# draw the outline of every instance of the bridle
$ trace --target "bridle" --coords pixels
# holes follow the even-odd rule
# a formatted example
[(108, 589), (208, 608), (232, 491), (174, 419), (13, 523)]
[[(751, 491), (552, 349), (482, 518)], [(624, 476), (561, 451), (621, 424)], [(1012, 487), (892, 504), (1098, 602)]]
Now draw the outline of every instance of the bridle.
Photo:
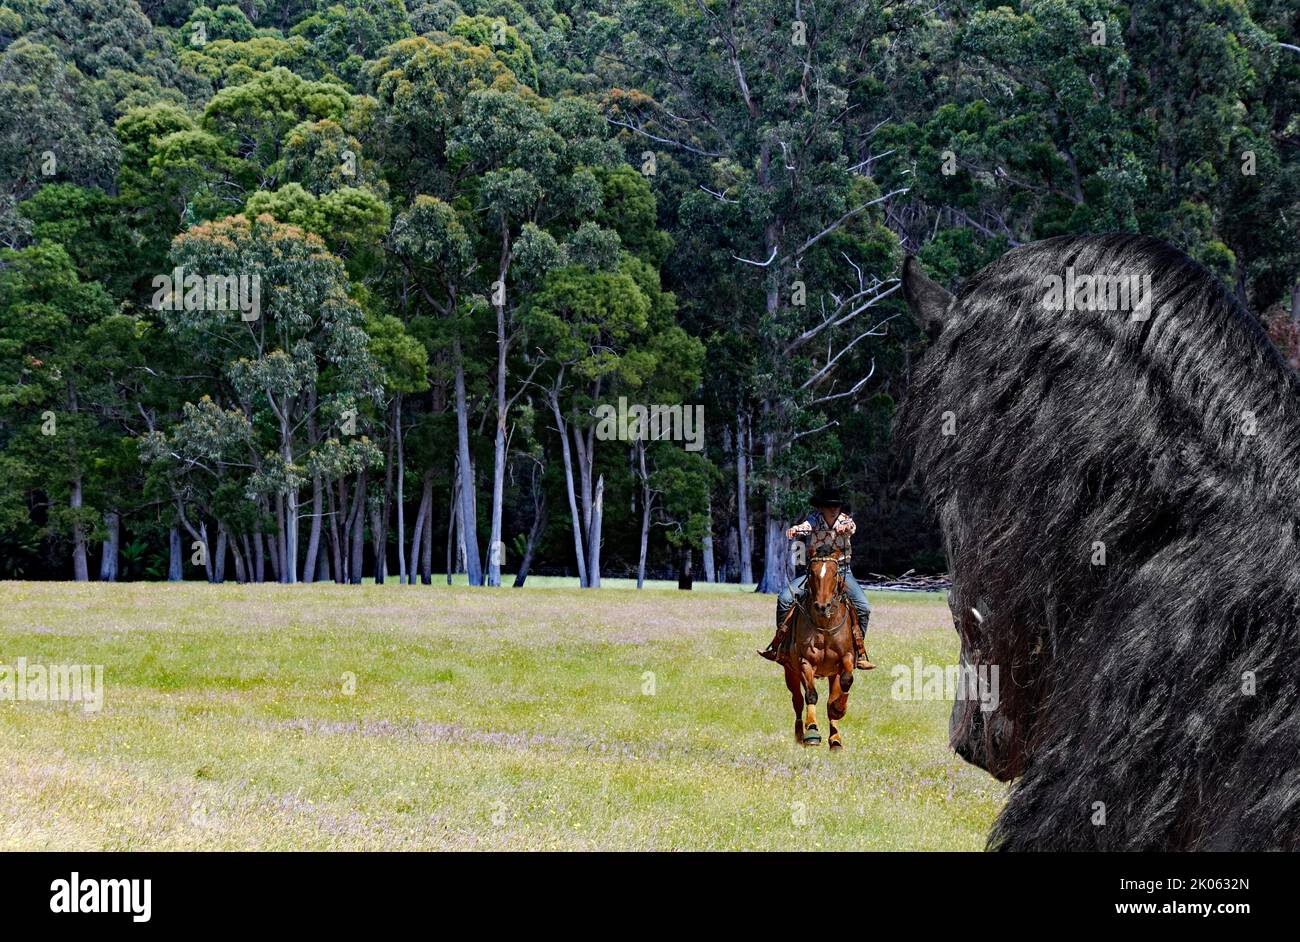
[(836, 589), (831, 601), (832, 606), (838, 604), (842, 612), (841, 618), (835, 625), (823, 626), (817, 623), (809, 609), (811, 596), (810, 586), (806, 586), (798, 604), (803, 614), (815, 629), (822, 632), (836, 631), (845, 625), (849, 616), (849, 606), (847, 601), (841, 557), (831, 554), (820, 554), (810, 558), (807, 569), (810, 575), (814, 564), (821, 563), (834, 563), (836, 567)]

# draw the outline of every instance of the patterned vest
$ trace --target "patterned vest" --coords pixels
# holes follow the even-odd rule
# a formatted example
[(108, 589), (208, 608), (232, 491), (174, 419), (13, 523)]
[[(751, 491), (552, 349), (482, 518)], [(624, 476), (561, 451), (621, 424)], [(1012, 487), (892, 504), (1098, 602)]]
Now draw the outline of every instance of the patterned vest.
[[(819, 555), (828, 555), (833, 551), (838, 551), (841, 556), (841, 564), (847, 566), (851, 560), (851, 538), (856, 529), (856, 525), (848, 515), (840, 513), (834, 524), (828, 525), (820, 511), (815, 511), (807, 517), (804, 522), (795, 526), (796, 538), (802, 539), (806, 546), (807, 561)], [(835, 524), (847, 526), (846, 532), (837, 533), (834, 528)]]

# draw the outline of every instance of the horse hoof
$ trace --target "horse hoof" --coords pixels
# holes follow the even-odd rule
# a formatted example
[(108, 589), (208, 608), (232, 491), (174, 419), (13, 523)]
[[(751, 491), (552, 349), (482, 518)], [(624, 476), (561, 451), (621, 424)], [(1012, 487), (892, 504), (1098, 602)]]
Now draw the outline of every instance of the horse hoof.
[(804, 736), (802, 741), (804, 746), (816, 746), (820, 745), (822, 740), (819, 732), (814, 726), (805, 731)]
[(843, 750), (843, 742), (837, 737), (833, 737), (829, 743), (829, 749), (833, 752)]

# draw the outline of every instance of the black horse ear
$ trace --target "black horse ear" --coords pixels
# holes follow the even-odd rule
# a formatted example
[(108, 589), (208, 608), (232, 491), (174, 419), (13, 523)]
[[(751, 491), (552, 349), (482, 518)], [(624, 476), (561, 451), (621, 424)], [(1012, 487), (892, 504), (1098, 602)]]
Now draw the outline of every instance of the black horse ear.
[(902, 290), (913, 318), (925, 333), (933, 338), (943, 329), (943, 320), (954, 297), (942, 287), (925, 275), (917, 258), (910, 255), (905, 258), (902, 276)]

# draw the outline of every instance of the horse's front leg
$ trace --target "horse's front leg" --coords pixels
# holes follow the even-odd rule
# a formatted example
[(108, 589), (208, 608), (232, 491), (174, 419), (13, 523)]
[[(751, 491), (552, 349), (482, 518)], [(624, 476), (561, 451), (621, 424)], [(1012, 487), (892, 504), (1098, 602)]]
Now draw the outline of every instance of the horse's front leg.
[(803, 686), (804, 698), (806, 702), (803, 741), (804, 746), (815, 746), (821, 744), (821, 735), (817, 725), (816, 706), (818, 699), (818, 694), (815, 684), (815, 667), (808, 659), (801, 659), (799, 663)]
[(840, 673), (831, 677), (831, 689), (827, 710), (830, 726), (829, 747), (833, 752), (843, 748), (838, 722), (847, 712), (849, 690), (854, 680), (852, 655), (848, 655), (842, 660)]

